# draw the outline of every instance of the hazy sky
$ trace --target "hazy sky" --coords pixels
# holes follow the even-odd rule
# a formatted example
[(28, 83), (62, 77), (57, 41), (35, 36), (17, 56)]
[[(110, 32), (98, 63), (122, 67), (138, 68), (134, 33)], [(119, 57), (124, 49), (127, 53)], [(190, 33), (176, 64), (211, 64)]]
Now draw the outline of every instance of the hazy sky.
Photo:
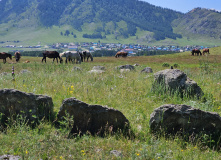
[(215, 9), (216, 10), (221, 11), (221, 0), (142, 0), (154, 5), (164, 7), (162, 8), (167, 8), (172, 9), (178, 11), (180, 11), (184, 13), (188, 12), (194, 8), (200, 7), (203, 8)]

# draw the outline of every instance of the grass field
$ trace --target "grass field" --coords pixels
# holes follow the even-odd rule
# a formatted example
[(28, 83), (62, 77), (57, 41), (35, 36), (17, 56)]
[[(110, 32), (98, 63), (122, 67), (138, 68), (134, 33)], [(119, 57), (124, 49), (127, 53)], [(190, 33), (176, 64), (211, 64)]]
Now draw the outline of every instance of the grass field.
[[(152, 160), (161, 159), (206, 159), (221, 159), (220, 151), (204, 146), (202, 140), (193, 144), (185, 141), (181, 137), (169, 138), (162, 137), (157, 138), (150, 133), (149, 122), (150, 115), (154, 109), (164, 104), (186, 104), (203, 110), (221, 113), (221, 47), (211, 49), (211, 55), (205, 56), (190, 56), (189, 52), (158, 56), (147, 56), (120, 58), (108, 57), (95, 57), (93, 62), (84, 62), (80, 64), (53, 64), (51, 59), (47, 59), (47, 63), (41, 63), (41, 57), (22, 57), (20, 63), (13, 63), (16, 59), (11, 60), (7, 59), (7, 64), (0, 63), (0, 73), (5, 72), (10, 73), (7, 75), (0, 75), (0, 89), (9, 88), (14, 88), (24, 92), (47, 95), (52, 97), (54, 105), (55, 112), (58, 112), (64, 98), (74, 97), (89, 104), (105, 105), (117, 109), (123, 113), (129, 121), (132, 129), (136, 137), (135, 139), (129, 139), (120, 135), (110, 135), (103, 138), (94, 136), (87, 135), (71, 139), (67, 139), (70, 128), (57, 129), (52, 126), (50, 122), (41, 122), (40, 125), (33, 129), (24, 124), (17, 121), (10, 126), (5, 131), (0, 133), (0, 155), (8, 154), (21, 156), (24, 159), (42, 159), (65, 160), (74, 159), (148, 159)], [(159, 94), (152, 93), (151, 89), (154, 78), (153, 74), (166, 68), (161, 65), (166, 62), (171, 65), (178, 64), (178, 68), (186, 73), (189, 78), (197, 82), (204, 92), (207, 99), (205, 103), (199, 100), (186, 98), (182, 99), (175, 95)], [(121, 73), (115, 70), (116, 66), (128, 64), (132, 65), (136, 63), (140, 65), (136, 67), (136, 71)], [(99, 74), (91, 74), (87, 72), (93, 67), (98, 65), (106, 67), (105, 73)], [(146, 74), (141, 74), (140, 71), (146, 67), (151, 67), (154, 73)], [(122, 156), (117, 157), (109, 153), (113, 150), (121, 151)], [(12, 81), (11, 70), (13, 65), (15, 69), (15, 82)], [(83, 72), (72, 71), (74, 66), (78, 66), (82, 68)], [(22, 69), (27, 69), (31, 73), (20, 74)], [(24, 63), (27, 59), (31, 63)]]
[[(176, 40), (167, 38), (164, 40), (159, 41), (155, 41), (152, 36), (153, 36), (153, 32), (144, 31), (137, 28), (136, 36), (129, 36), (129, 38), (125, 38), (119, 37), (116, 40), (114, 34), (106, 35), (106, 39), (95, 39), (83, 38), (83, 34), (94, 34), (93, 28), (94, 26), (88, 24), (83, 26), (83, 30), (84, 31), (80, 32), (67, 25), (59, 27), (58, 26), (54, 26), (50, 28), (31, 27), (29, 28), (19, 28), (19, 30), (14, 28), (8, 29), (8, 25), (4, 24), (0, 24), (0, 42), (2, 41), (7, 42), (2, 45), (38, 45), (38, 44), (45, 45), (56, 43), (82, 42), (96, 42), (100, 41), (102, 43), (112, 43), (131, 44), (131, 43), (151, 46), (168, 45), (180, 46), (195, 45), (211, 47), (217, 46), (221, 45), (221, 39), (215, 39), (210, 37), (202, 38), (202, 36), (197, 36), (178, 38)], [(61, 32), (65, 33), (66, 29), (76, 35), (76, 38), (73, 37), (73, 35), (65, 36), (60, 35)], [(15, 43), (12, 41), (17, 41), (21, 41), (19, 43)], [(120, 21), (119, 24), (120, 26)]]

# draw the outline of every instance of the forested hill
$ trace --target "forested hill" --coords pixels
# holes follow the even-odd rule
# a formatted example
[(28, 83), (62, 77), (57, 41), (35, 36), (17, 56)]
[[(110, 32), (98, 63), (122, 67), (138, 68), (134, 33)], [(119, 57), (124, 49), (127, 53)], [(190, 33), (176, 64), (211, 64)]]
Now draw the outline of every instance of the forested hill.
[[(97, 34), (98, 33), (102, 35), (115, 34), (117, 30), (119, 34), (126, 39), (129, 36), (135, 36), (138, 26), (141, 30), (153, 32), (153, 37), (157, 40), (165, 39), (166, 37), (174, 39), (182, 36), (174, 33), (171, 25), (172, 21), (183, 15), (182, 13), (152, 5), (146, 2), (135, 0), (64, 0), (66, 1), (58, 0), (0, 0), (0, 24), (7, 23), (12, 27), (50, 27), (54, 25), (59, 26), (66, 25), (70, 25), (79, 31), (82, 31), (84, 25), (93, 23), (98, 24), (96, 29), (94, 29), (93, 34)], [(119, 25), (119, 22), (123, 22), (124, 25)]]
[(193, 38), (191, 37), (196, 36), (202, 36), (205, 38), (212, 38), (220, 40), (221, 38), (221, 31), (220, 33), (221, 27), (221, 12), (220, 12), (213, 10), (201, 8), (196, 8), (194, 9), (182, 16), (177, 19), (173, 22), (174, 28), (177, 32), (185, 36)]

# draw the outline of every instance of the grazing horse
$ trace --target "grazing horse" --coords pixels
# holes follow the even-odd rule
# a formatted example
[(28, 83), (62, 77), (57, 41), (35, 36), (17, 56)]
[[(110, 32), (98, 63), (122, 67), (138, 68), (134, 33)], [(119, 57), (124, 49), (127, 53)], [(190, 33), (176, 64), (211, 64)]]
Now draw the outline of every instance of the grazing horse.
[(8, 53), (3, 52), (1, 53), (0, 54), (0, 59), (3, 59), (3, 63), (6, 63), (6, 58), (9, 57), (12, 61), (12, 55)]
[(83, 59), (82, 55), (79, 55), (81, 54), (77, 51), (65, 51), (67, 52), (60, 53), (60, 58), (61, 56), (60, 62), (64, 61), (63, 60), (62, 57), (66, 57), (65, 63), (66, 62), (67, 64), (68, 59), (70, 61), (71, 59), (72, 63), (75, 62), (76, 59), (76, 63), (82, 63), (80, 62), (84, 60)]
[(61, 59), (58, 52), (56, 51), (45, 51), (44, 53), (43, 51), (43, 56), (42, 63), (45, 59), (45, 64), (46, 62), (46, 57), (51, 58), (53, 58), (53, 63), (56, 57), (56, 59), (58, 64), (58, 57), (61, 61)]
[(20, 52), (16, 51), (18, 52), (15, 52), (14, 57), (15, 55), (16, 62), (18, 62), (20, 60), (21, 56)]
[(211, 54), (209, 52), (209, 49), (208, 48), (204, 48), (203, 51), (203, 55), (205, 55), (205, 53)]
[(117, 52), (115, 56), (116, 58), (122, 56), (123, 57), (127, 57), (128, 53), (126, 52)]
[(82, 54), (84, 61), (85, 61), (87, 57), (87, 62), (90, 57), (91, 61), (93, 61), (93, 57), (91, 53), (88, 51), (82, 51), (81, 56)]
[(202, 55), (201, 51), (198, 49), (193, 49), (191, 53), (192, 53), (192, 56), (194, 56), (194, 54), (198, 56), (200, 55), (198, 54)]

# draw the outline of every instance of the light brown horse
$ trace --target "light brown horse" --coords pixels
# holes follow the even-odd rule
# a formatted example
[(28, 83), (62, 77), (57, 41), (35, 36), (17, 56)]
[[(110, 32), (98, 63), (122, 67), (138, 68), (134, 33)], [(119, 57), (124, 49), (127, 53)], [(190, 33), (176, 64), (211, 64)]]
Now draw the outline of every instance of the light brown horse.
[(3, 52), (1, 53), (0, 54), (0, 59), (3, 59), (3, 63), (6, 63), (6, 58), (9, 57), (12, 61), (12, 55), (8, 53)]
[(128, 53), (126, 52), (119, 52), (121, 51), (117, 52), (115, 56), (116, 58), (121, 56), (122, 57), (127, 57)]
[(19, 51), (18, 51), (16, 51), (14, 55), (16, 60), (17, 63), (20, 59), (21, 57), (21, 55)]
[(209, 52), (209, 49), (208, 48), (204, 48), (203, 51), (203, 55), (205, 55), (205, 53), (211, 54)]

